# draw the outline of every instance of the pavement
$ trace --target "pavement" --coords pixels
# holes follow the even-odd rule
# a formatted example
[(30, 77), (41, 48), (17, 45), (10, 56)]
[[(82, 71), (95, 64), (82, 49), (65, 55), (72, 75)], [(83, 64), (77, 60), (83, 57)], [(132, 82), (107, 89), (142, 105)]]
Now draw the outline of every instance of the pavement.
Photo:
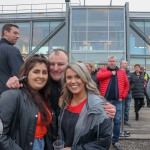
[[(130, 126), (125, 125), (123, 129), (125, 131), (126, 131), (130, 132), (130, 136), (126, 139), (149, 139), (150, 141), (150, 108), (148, 108), (145, 104), (145, 106), (140, 109), (139, 114), (139, 119), (137, 122), (135, 119), (134, 104), (134, 100), (131, 101), (130, 109), (129, 118), (129, 122)], [(146, 100), (145, 103), (146, 104)]]
[[(120, 141), (119, 142), (122, 148), (122, 150), (150, 150), (150, 108), (148, 108), (146, 104), (146, 99), (145, 102), (145, 106), (141, 108), (141, 110), (139, 112), (139, 119), (137, 122), (135, 119), (134, 104), (134, 100), (131, 101), (129, 117), (129, 122), (130, 126), (124, 125), (122, 125), (121, 129), (122, 133), (123, 131), (127, 131), (130, 132), (130, 136), (128, 137), (122, 136), (124, 137), (120, 137)], [(110, 150), (114, 150), (115, 149), (111, 146)]]

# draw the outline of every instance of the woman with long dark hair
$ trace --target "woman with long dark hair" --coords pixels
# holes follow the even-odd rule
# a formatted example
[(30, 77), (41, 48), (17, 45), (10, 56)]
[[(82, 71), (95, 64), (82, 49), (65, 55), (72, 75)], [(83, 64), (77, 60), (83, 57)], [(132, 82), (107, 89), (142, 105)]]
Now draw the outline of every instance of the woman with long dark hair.
[(2, 93), (0, 100), (0, 117), (3, 128), (2, 135), (0, 138), (0, 150), (9, 150), (13, 149), (18, 150), (44, 150), (44, 145), (45, 143), (44, 138), (47, 133), (47, 127), (50, 123), (52, 119), (51, 111), (48, 106), (50, 91), (50, 84), (49, 63), (47, 59), (44, 55), (36, 55), (31, 56), (28, 60), (26, 60), (22, 67), (20, 71), (19, 78), (23, 77), (22, 84), (23, 82), (23, 87), (19, 89), (12, 90), (8, 90)]

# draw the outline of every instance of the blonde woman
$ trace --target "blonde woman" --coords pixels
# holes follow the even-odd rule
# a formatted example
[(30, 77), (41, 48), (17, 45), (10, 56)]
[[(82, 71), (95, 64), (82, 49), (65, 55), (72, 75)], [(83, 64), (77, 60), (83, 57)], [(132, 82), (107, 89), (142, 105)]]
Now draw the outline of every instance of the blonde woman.
[(65, 142), (65, 146), (64, 150), (80, 150), (84, 149), (89, 150), (93, 149), (96, 150), (105, 149), (105, 150), (109, 149), (111, 143), (112, 127), (112, 121), (107, 115), (103, 107), (104, 107), (105, 103), (105, 98), (100, 95), (98, 90), (95, 85), (94, 81), (92, 80), (90, 75), (88, 71), (83, 63), (70, 63), (67, 67), (65, 73), (63, 81), (63, 87), (61, 101), (60, 99), (61, 110), (59, 118), (59, 138)]

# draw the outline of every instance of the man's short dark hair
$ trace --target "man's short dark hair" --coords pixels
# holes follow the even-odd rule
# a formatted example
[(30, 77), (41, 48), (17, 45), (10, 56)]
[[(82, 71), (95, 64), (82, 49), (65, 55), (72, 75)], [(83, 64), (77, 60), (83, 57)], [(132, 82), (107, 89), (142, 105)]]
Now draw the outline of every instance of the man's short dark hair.
[(140, 64), (135, 64), (134, 67), (135, 69), (136, 66), (140, 67)]
[(2, 28), (2, 38), (4, 35), (4, 31), (6, 31), (10, 32), (12, 26), (13, 27), (19, 28), (17, 25), (13, 24), (5, 24)]

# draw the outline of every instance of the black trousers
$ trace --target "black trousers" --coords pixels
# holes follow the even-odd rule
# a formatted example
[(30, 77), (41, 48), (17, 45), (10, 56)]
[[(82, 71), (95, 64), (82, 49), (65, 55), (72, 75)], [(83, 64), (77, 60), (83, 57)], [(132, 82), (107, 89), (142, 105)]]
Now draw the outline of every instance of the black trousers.
[(134, 105), (135, 111), (137, 114), (143, 105), (144, 103), (144, 98), (134, 98)]

